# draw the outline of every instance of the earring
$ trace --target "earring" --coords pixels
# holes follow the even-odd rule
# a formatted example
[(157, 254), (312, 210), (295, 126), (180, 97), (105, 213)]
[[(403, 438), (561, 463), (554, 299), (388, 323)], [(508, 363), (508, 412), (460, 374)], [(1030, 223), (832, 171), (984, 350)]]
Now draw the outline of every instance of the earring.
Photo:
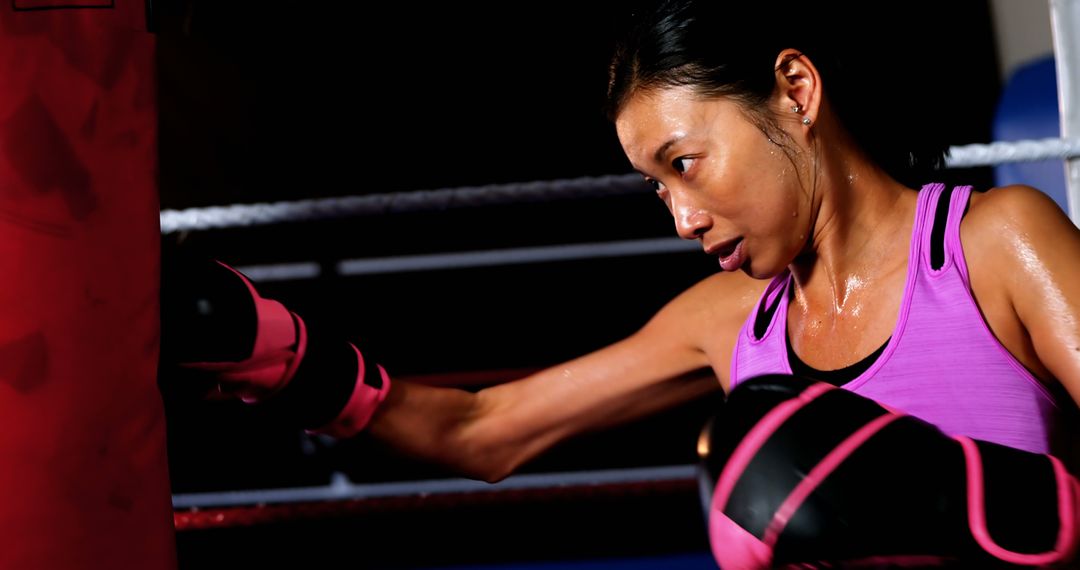
[(792, 106), (791, 109), (793, 113), (799, 113), (802, 109), (800, 105), (794, 105), (796, 106)]
[(811, 119), (808, 117), (804, 117), (802, 120), (802, 124), (807, 126), (811, 124)]

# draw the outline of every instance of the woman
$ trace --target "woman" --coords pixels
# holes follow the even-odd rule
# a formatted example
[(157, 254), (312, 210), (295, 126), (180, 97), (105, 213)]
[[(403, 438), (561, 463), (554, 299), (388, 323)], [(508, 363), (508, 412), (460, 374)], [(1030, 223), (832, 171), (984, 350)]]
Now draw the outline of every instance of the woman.
[[(306, 427), (345, 437), (364, 429), (403, 452), (441, 464), (466, 476), (495, 482), (570, 436), (649, 415), (761, 374), (794, 372), (836, 384), (922, 418), (951, 434), (962, 434), (1035, 453), (1051, 453), (1059, 442), (1061, 412), (1080, 398), (1080, 234), (1050, 199), (1030, 187), (1007, 187), (979, 193), (933, 185), (917, 191), (908, 185), (927, 168), (941, 165), (942, 146), (926, 145), (892, 118), (903, 116), (902, 78), (890, 77), (890, 61), (877, 61), (869, 80), (853, 80), (827, 44), (836, 36), (777, 6), (734, 8), (714, 2), (668, 1), (638, 15), (611, 64), (609, 110), (625, 154), (671, 210), (679, 236), (699, 242), (724, 270), (675, 298), (637, 333), (618, 343), (531, 376), (475, 393), (391, 382), (382, 369), (365, 364), (355, 349), (316, 358), (301, 321), (278, 304), (259, 299), (260, 347), (275, 346), (283, 351), (270, 368), (251, 345), (238, 349), (236, 358), (185, 358), (234, 362), (201, 368), (230, 371), (222, 386), (254, 401), (292, 402)], [(245, 280), (235, 295), (259, 297)], [(340, 372), (340, 383), (328, 382), (327, 369)], [(749, 32), (744, 23), (764, 24), (763, 31)]]
[[(987, 413), (1012, 397), (1021, 400), (999, 419), (1001, 426), (980, 425), (977, 435), (1031, 451), (1049, 451), (1062, 394), (1080, 398), (1080, 234), (1054, 203), (1033, 188), (1009, 187), (978, 194), (955, 191), (946, 205), (897, 181), (941, 160), (940, 148), (921, 151), (889, 124), (888, 106), (904, 104), (884, 96), (868, 105), (879, 112), (880, 123), (867, 126), (838, 102), (861, 106), (854, 93), (834, 93), (828, 52), (819, 60), (810, 47), (786, 35), (718, 34), (719, 17), (748, 22), (762, 15), (689, 2), (666, 2), (641, 18), (619, 48), (611, 68), (609, 100), (618, 135), (631, 164), (648, 179), (671, 210), (679, 236), (701, 241), (704, 252), (718, 257), (723, 273), (706, 279), (671, 302), (636, 334), (614, 345), (524, 379), (475, 393), (397, 384), (370, 423), (370, 433), (410, 453), (448, 465), (469, 476), (495, 481), (568, 436), (646, 415), (713, 391), (718, 382), (726, 391), (748, 375), (788, 371), (775, 346), (746, 341), (764, 291), (784, 290), (789, 303), (763, 303), (785, 319), (771, 325), (769, 339), (788, 340), (795, 369), (835, 371), (863, 362), (869, 373), (857, 380), (864, 390), (875, 388), (874, 374), (894, 361), (918, 367), (923, 356), (906, 352), (936, 347), (938, 356), (965, 354), (937, 376), (950, 379), (944, 389), (918, 383), (916, 395), (888, 387), (895, 398), (949, 403), (924, 419), (956, 426), (957, 399), (971, 399)], [(948, 264), (930, 264), (934, 213), (948, 209), (941, 232)], [(954, 391), (988, 386), (985, 366), (972, 371), (974, 356), (993, 370), (995, 393), (972, 399)], [(946, 278), (953, 281), (932, 299), (915, 293)], [(914, 332), (897, 318), (930, 311)], [(959, 311), (934, 322), (933, 313), (944, 309), (924, 302), (942, 302)], [(773, 366), (748, 362), (761, 353), (777, 362)], [(1004, 418), (1023, 411), (1025, 426)], [(927, 263), (910, 257), (920, 251)]]

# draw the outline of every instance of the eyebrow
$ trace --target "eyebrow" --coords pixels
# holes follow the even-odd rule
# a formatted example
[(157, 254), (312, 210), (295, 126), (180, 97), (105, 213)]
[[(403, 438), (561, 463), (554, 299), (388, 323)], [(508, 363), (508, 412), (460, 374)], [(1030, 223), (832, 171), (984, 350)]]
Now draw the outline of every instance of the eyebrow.
[(664, 162), (664, 156), (668, 149), (686, 136), (682, 134), (678, 134), (665, 142), (656, 150), (653, 156), (655, 162), (660, 163)]

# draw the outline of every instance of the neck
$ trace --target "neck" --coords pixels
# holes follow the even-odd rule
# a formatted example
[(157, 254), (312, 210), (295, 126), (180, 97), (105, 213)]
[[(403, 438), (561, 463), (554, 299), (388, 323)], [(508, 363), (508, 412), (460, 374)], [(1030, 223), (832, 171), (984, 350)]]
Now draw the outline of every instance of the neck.
[(906, 266), (908, 241), (900, 237), (910, 235), (914, 194), (875, 165), (852, 143), (841, 138), (840, 143), (821, 150), (811, 168), (816, 168), (816, 184), (811, 212), (811, 234), (806, 247), (790, 266), (796, 285), (796, 292), (803, 302), (841, 313), (850, 298), (860, 290), (898, 269)]

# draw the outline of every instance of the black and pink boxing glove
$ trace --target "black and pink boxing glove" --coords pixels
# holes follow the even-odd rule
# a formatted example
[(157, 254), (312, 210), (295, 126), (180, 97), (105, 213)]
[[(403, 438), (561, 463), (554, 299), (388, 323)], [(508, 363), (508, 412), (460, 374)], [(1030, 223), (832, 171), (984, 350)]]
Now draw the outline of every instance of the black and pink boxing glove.
[(703, 459), (702, 488), (708, 514), (710, 540), (717, 563), (725, 570), (775, 568), (875, 568), (926, 567), (999, 568), (1060, 566), (1074, 562), (1080, 536), (1080, 485), (1057, 458), (963, 437), (951, 437), (919, 419), (891, 411), (868, 399), (830, 385), (788, 376), (769, 376), (741, 383), (703, 432), (699, 447)]
[(212, 259), (168, 254), (163, 261), (162, 284), (162, 365), (191, 382), (200, 382), (227, 396), (269, 407), (309, 431), (341, 438), (353, 436), (365, 428), (390, 389), (390, 378), (383, 367), (367, 359), (354, 344), (311, 330), (302, 318), (277, 301), (262, 297), (249, 279), (226, 264)]

